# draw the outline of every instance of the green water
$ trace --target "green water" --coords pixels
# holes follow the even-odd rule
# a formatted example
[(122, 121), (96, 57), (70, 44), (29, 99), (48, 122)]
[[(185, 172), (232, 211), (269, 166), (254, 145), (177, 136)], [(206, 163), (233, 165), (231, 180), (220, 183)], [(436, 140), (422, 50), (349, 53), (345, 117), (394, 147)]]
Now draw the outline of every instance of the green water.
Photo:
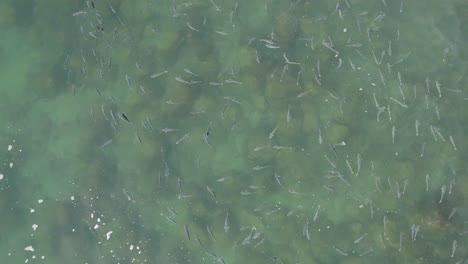
[(230, 263), (468, 263), (468, 157), (466, 136), (468, 116), (468, 51), (468, 4), (461, 0), (437, 1), (366, 1), (192, 0), (134, 0), (58, 1), (0, 0), (0, 121), (0, 263)]

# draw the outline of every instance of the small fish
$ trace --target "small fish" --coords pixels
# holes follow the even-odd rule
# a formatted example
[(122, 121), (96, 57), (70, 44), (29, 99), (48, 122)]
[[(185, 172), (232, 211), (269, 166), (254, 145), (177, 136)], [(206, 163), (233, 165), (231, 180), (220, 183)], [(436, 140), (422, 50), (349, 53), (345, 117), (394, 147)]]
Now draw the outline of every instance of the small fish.
[(248, 41), (247, 46), (251, 46), (250, 45), (255, 39), (255, 37), (253, 37)]
[(252, 189), (256, 189), (265, 188), (265, 186), (250, 185), (249, 188)]
[(213, 0), (210, 0), (214, 7), (216, 11), (221, 12), (221, 10), (216, 4)]
[(184, 68), (184, 70), (185, 72), (194, 76), (198, 77), (200, 76), (196, 74), (191, 71), (191, 70)]
[(237, 84), (241, 85), (243, 83), (232, 79), (228, 79), (224, 81), (226, 82), (225, 83), (233, 84)]
[(187, 225), (185, 223), (184, 225), (184, 229), (185, 235), (187, 239), (188, 240), (190, 241), (191, 239), (189, 230)]
[(182, 181), (181, 177), (178, 177), (178, 192), (181, 193), (182, 193)]
[(321, 206), (319, 204), (318, 206), (314, 216), (313, 221), (315, 222), (318, 218), (319, 211)]
[(87, 15), (87, 12), (83, 11), (79, 11), (74, 13), (73, 12), (72, 16), (85, 15)]
[(147, 25), (146, 28), (153, 32), (154, 34), (158, 34), (157, 33), (158, 30), (156, 30)]
[(452, 137), (450, 134), (449, 139), (455, 151), (457, 151), (457, 148), (454, 141), (453, 136)]
[(399, 245), (399, 250), (397, 251), (401, 252), (403, 241), (403, 232), (400, 232)]
[(270, 45), (272, 44), (267, 44), (265, 45), (267, 48), (276, 49), (280, 48), (280, 46)]
[(323, 140), (322, 139), (322, 133), (320, 127), (318, 130), (318, 134), (319, 144), (322, 144)]
[(176, 142), (176, 146), (177, 145), (189, 137), (189, 133), (186, 134)]
[(357, 176), (359, 173), (361, 169), (362, 163), (362, 157), (360, 153), (358, 153), (357, 156), (357, 170), (355, 175)]
[(204, 249), (204, 247), (199, 237), (195, 234), (195, 238), (197, 242), (202, 249)]
[(127, 114), (121, 113), (119, 113), (119, 117), (123, 120), (129, 123), (131, 123), (131, 122), (126, 115)]
[(215, 240), (215, 239), (212, 231), (210, 227), (207, 225), (207, 231), (210, 237), (214, 242)]
[(300, 63), (296, 62), (289, 61), (288, 58), (287, 58), (285, 53), (283, 53), (283, 58), (284, 56), (285, 61), (287, 64), (300, 65)]
[(307, 90), (297, 95), (297, 98), (300, 98), (312, 91), (314, 89), (310, 89), (308, 90)]
[(199, 30), (195, 28), (188, 22), (186, 24), (190, 29), (194, 31), (199, 32)]
[(94, 116), (94, 112), (92, 107), (91, 110), (91, 117), (92, 117), (94, 122), (96, 122), (96, 116)]
[(272, 139), (273, 138), (275, 134), (277, 129), (278, 129), (278, 126), (277, 126), (270, 132), (269, 137), (269, 139)]
[(211, 252), (206, 252), (204, 253), (213, 258), (217, 258), (219, 257), (215, 254)]
[(222, 119), (224, 119), (224, 115), (226, 111), (229, 107), (230, 105), (229, 101), (228, 103), (225, 103), (222, 110)]
[(210, 124), (206, 132), (204, 133), (203, 138), (206, 144), (210, 146), (211, 148), (211, 145), (208, 140), (209, 134), (210, 136), (211, 126), (211, 121)]
[(253, 149), (255, 152), (262, 150), (267, 147), (268, 147), (268, 145), (264, 145), (262, 146), (258, 146)]
[(128, 191), (125, 190), (125, 188), (123, 188), (123, 193), (126, 197), (128, 200), (128, 201), (132, 201), (133, 200), (128, 192)]
[(442, 203), (446, 190), (446, 185), (443, 185), (441, 188), (441, 196), (439, 202), (439, 204)]
[(311, 237), (310, 238), (309, 225), (309, 221), (308, 218), (303, 227), (303, 234), (306, 238), (306, 239), (310, 241)]
[(347, 253), (340, 249), (335, 246), (332, 247), (340, 254), (344, 256), (348, 256), (348, 253)]
[(113, 121), (116, 126), (117, 124), (117, 120), (116, 120), (113, 112), (111, 108), (109, 111), (111, 115)]
[(321, 82), (319, 77), (315, 74), (315, 73), (314, 71), (314, 76), (315, 80), (317, 83), (317, 84), (321, 86)]
[(140, 72), (144, 72), (141, 67), (138, 63), (137, 61), (135, 64), (135, 65)]
[(214, 32), (224, 36), (228, 35), (226, 34), (228, 33), (221, 31), (217, 31), (215, 30)]
[(288, 64), (284, 64), (286, 65), (284, 66), (280, 77), (280, 81), (279, 79), (280, 83), (281, 83), (283, 79), (285, 73), (288, 69)]
[(273, 214), (274, 213), (278, 212), (278, 211), (282, 209), (279, 207), (278, 208), (265, 212), (265, 215), (269, 216)]
[(136, 138), (140, 145), (141, 143), (142, 145), (142, 141), (139, 135), (138, 131), (136, 131), (135, 134)]
[(164, 128), (160, 130), (165, 133), (166, 133), (179, 130), (179, 129)]
[(165, 103), (171, 105), (175, 105), (180, 104), (182, 103), (175, 102), (171, 100), (167, 100)]
[(322, 45), (330, 50), (334, 52), (338, 55), (339, 55), (339, 52), (335, 49), (333, 48), (331, 44), (324, 41), (322, 41)]
[(411, 234), (412, 242), (415, 242), (417, 237), (417, 235), (420, 229), (420, 225), (417, 225), (413, 224), (410, 229), (411, 229)]
[(175, 79), (176, 81), (187, 84), (192, 84), (192, 83), (183, 79), (181, 78), (183, 77), (177, 76)]
[(207, 190), (215, 200), (217, 202), (216, 200), (217, 198), (215, 193), (212, 188), (210, 188), (207, 184), (206, 188)]
[(355, 70), (356, 68), (356, 67), (353, 63), (349, 57), (348, 56), (348, 60), (352, 69)]
[(277, 182), (281, 188), (286, 189), (284, 187), (281, 183), (279, 179), (280, 176), (275, 172), (274, 176)]
[(348, 167), (352, 175), (353, 173), (354, 175), (354, 172), (348, 159), (346, 159), (346, 164)]
[(224, 177), (217, 179), (217, 182), (223, 182), (228, 179), (232, 177), (230, 176), (226, 176), (228, 177)]
[(367, 235), (367, 233), (364, 234), (358, 238), (354, 241), (354, 244), (360, 243), (362, 239), (366, 237)]
[(225, 262), (223, 257), (221, 256), (220, 256), (216, 259), (222, 264), (226, 264), (226, 262)]
[(254, 167), (253, 168), (254, 171), (259, 171), (269, 167), (271, 166), (262, 166), (258, 165)]
[(458, 210), (458, 208), (453, 208), (449, 216), (448, 215), (448, 220), (450, 220)]
[(140, 85), (140, 90), (147, 96), (149, 96), (145, 89), (143, 85)]
[(272, 148), (276, 150), (288, 149), (292, 149), (292, 147), (283, 146), (277, 145), (273, 145)]
[(267, 44), (274, 45), (275, 44), (272, 40), (264, 39), (260, 39), (258, 40)]
[(452, 246), (452, 251), (451, 258), (453, 258), (455, 254), (456, 250), (458, 246), (457, 240), (454, 240)]
[(129, 75), (127, 74), (126, 73), (125, 78), (127, 83), (130, 89), (131, 87), (132, 89), (132, 81)]
[(151, 75), (150, 78), (152, 79), (160, 76), (169, 72), (166, 70), (159, 72)]
[[(299, 85), (300, 78), (302, 74), (302, 70), (299, 70), (297, 74), (296, 82), (296, 86), (300, 86)], [(298, 97), (299, 99), (299, 96)]]
[(171, 217), (165, 216), (168, 221), (174, 224), (177, 224), (175, 220)]
[(229, 214), (227, 211), (225, 219), (224, 228), (225, 233), (226, 233), (228, 232), (230, 227), (229, 228), (228, 219)]
[(174, 214), (172, 215), (179, 215), (179, 213), (174, 209), (170, 207), (167, 207), (168, 210)]
[(437, 81), (435, 82), (438, 93), (439, 98), (443, 97), (442, 96), (441, 91), (441, 85), (439, 81)]

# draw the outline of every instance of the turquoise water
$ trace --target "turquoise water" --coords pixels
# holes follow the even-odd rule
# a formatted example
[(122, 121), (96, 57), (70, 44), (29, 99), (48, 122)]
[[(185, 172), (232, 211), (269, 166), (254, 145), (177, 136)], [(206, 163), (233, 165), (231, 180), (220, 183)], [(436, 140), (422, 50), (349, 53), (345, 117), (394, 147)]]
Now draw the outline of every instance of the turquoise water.
[(0, 1), (0, 99), (0, 158), (0, 263), (399, 263), (468, 263), (467, 158), (467, 81), (468, 5), (462, 1), (357, 1), (275, 1), (179, 0)]

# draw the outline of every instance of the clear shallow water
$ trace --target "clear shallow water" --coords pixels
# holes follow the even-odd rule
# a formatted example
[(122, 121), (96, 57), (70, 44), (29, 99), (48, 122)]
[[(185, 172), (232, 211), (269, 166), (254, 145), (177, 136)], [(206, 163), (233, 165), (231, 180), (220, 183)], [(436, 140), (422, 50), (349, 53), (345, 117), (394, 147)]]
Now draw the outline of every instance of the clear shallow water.
[(465, 263), (467, 257), (466, 159), (467, 54), (464, 48), (467, 41), (466, 4), (460, 1), (414, 3), (410, 1), (339, 1), (259, 1), (204, 1), (82, 1), (70, 4), (59, 1), (44, 1), (32, 4), (25, 1), (2, 1), (0, 26), (5, 40), (0, 45), (1, 107), (1, 213), (0, 255), (6, 263), (224, 263)]

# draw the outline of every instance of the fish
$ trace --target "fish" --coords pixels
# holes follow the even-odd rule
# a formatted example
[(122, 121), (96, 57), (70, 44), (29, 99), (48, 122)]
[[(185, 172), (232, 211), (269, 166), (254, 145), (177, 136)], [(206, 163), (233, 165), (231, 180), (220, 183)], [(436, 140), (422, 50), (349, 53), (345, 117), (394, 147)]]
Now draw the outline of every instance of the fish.
[(225, 219), (224, 228), (225, 233), (226, 233), (228, 232), (230, 228), (228, 222), (228, 218), (229, 214), (227, 211)]
[(189, 230), (187, 225), (185, 223), (184, 225), (184, 229), (185, 235), (187, 239), (188, 240), (190, 241), (191, 239)]

